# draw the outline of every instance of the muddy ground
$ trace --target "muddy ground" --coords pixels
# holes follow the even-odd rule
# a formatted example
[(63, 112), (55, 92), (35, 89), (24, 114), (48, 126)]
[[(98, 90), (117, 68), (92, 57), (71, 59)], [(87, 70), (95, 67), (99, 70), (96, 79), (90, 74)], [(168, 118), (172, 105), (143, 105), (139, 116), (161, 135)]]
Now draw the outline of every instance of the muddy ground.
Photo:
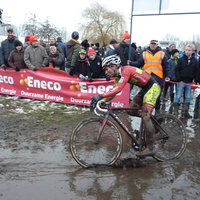
[[(128, 139), (124, 148), (120, 160), (132, 160), (135, 164), (126, 165), (115, 168), (108, 168), (87, 170), (80, 167), (73, 159), (69, 151), (69, 135), (77, 124), (85, 118), (94, 115), (89, 109), (81, 106), (69, 105), (51, 102), (28, 99), (19, 99), (16, 97), (7, 97), (0, 95), (0, 128), (0, 200), (33, 200), (37, 199), (48, 200), (60, 199), (59, 200), (74, 199), (81, 200), (96, 199), (105, 200), (109, 199), (165, 200), (178, 200), (199, 199), (200, 179), (199, 181), (200, 169), (200, 122), (196, 122), (192, 119), (182, 119), (186, 127), (188, 134), (188, 142), (186, 151), (181, 158), (167, 162), (158, 162), (152, 158), (138, 161)], [(125, 121), (135, 127), (140, 123), (134, 118), (124, 116)], [(162, 106), (162, 112), (170, 112), (170, 101), (165, 101)], [(191, 102), (190, 112), (193, 116), (193, 108), (194, 102)]]

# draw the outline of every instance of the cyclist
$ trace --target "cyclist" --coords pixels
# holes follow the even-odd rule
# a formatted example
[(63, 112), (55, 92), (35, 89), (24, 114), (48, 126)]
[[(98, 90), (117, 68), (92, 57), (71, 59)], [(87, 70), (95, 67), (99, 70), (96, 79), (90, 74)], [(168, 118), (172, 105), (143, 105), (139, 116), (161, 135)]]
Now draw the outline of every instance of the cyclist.
[[(105, 71), (106, 75), (110, 77), (115, 77), (114, 88), (109, 91), (103, 94), (93, 96), (91, 99), (90, 110), (93, 111), (96, 106), (97, 102), (101, 103), (109, 101), (114, 98), (117, 93), (121, 92), (127, 82), (142, 88), (139, 92), (130, 103), (129, 107), (142, 107), (141, 115), (133, 110), (128, 111), (128, 114), (135, 116), (140, 115), (142, 119), (144, 126), (146, 137), (147, 143), (147, 147), (141, 151), (136, 153), (136, 156), (141, 157), (154, 156), (156, 152), (153, 147), (153, 134), (155, 131), (152, 123), (150, 119), (150, 116), (155, 106), (157, 99), (160, 94), (161, 90), (159, 85), (156, 81), (151, 75), (144, 71), (138, 68), (129, 65), (125, 66), (120, 66), (121, 62), (120, 57), (116, 55), (109, 56), (104, 59), (102, 63), (102, 66)], [(170, 80), (167, 76), (166, 80)]]

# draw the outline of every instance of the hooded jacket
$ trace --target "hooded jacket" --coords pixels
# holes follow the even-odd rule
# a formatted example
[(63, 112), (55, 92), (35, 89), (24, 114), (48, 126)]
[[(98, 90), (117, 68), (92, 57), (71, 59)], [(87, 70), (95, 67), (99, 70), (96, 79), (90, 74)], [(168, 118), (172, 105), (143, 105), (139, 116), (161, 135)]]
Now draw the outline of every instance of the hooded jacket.
[[(121, 64), (122, 66), (126, 66), (127, 65), (127, 61), (129, 57), (129, 44), (127, 44), (124, 41), (120, 42), (120, 44), (114, 49), (113, 54), (115, 54), (119, 55), (119, 56), (121, 60)], [(133, 61), (137, 61), (137, 58), (135, 50), (132, 46), (131, 48), (131, 53), (130, 60)]]
[(79, 55), (80, 45), (78, 41), (74, 39), (72, 39), (68, 41), (66, 45), (66, 56), (67, 62), (66, 60), (66, 65), (68, 68), (73, 67), (75, 67), (76, 60), (78, 59)]

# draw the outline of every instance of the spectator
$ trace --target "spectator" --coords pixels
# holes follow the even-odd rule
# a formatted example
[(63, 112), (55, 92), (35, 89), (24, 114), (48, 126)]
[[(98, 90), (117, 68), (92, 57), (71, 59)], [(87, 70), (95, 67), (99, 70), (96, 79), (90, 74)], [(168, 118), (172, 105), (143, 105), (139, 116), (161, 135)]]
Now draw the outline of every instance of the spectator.
[(84, 49), (80, 49), (79, 54), (79, 56), (76, 62), (75, 67), (75, 74), (79, 77), (80, 77), (82, 81), (88, 80), (87, 71), (87, 69), (88, 59), (86, 55), (86, 50)]
[[(122, 40), (116, 48), (114, 49), (113, 54), (115, 54), (119, 55), (119, 56), (121, 60), (121, 65), (126, 67), (129, 56), (129, 51), (130, 35), (128, 34), (128, 30), (127, 32), (126, 30), (123, 36)], [(135, 49), (131, 47), (131, 55), (130, 60), (132, 61), (136, 61), (137, 59), (136, 52), (135, 54)]]
[(99, 43), (95, 43), (95, 47), (96, 55), (102, 57), (103, 57), (101, 49), (99, 47)]
[(86, 39), (82, 41), (80, 47), (80, 48), (85, 50), (86, 52), (86, 54), (88, 50), (90, 45), (89, 44), (87, 39)]
[(7, 39), (3, 40), (1, 43), (1, 52), (0, 56), (1, 64), (2, 69), (6, 70), (7, 67), (11, 67), (10, 66), (8, 63), (8, 59), (10, 52), (14, 49), (15, 49), (14, 43), (15, 39), (14, 36), (14, 32), (12, 28), (9, 28), (7, 31), (7, 37), (8, 35)]
[(63, 57), (61, 53), (57, 50), (56, 46), (50, 46), (49, 59), (49, 65), (53, 65), (54, 68), (61, 70), (63, 70)]
[(60, 70), (61, 70), (65, 71), (64, 60), (64, 54), (62, 48), (56, 43), (56, 39), (52, 36), (50, 38), (50, 46), (47, 46), (46, 49), (48, 55), (50, 55), (50, 48), (51, 46), (55, 46), (56, 47), (58, 52), (59, 52), (59, 58), (62, 58), (62, 63), (58, 66), (60, 66)]
[(15, 49), (11, 51), (10, 56), (9, 54), (8, 62), (11, 67), (16, 71), (20, 71), (20, 69), (22, 69), (27, 68), (27, 67), (24, 61), (24, 52), (23, 45), (20, 40), (15, 40), (14, 43)]
[(176, 46), (175, 42), (172, 42), (168, 45), (170, 46), (166, 48), (165, 52), (166, 58), (167, 56), (167, 60), (169, 60), (172, 54), (172, 50), (176, 48)]
[(66, 47), (66, 54), (67, 52), (66, 58), (67, 56), (66, 67), (67, 67), (69, 71), (70, 68), (70, 70), (69, 74), (72, 76), (74, 74), (75, 70), (75, 66), (76, 60), (77, 60), (79, 56), (80, 44), (78, 41), (79, 37), (79, 33), (77, 31), (73, 31), (75, 32), (72, 32), (71, 39), (67, 42)]
[(104, 46), (101, 47), (102, 57), (104, 57), (105, 53), (106, 50)]
[(25, 38), (25, 48), (30, 45), (30, 36), (28, 34)]
[[(171, 69), (171, 79), (172, 81), (176, 81), (175, 70), (177, 63), (177, 61), (179, 57), (179, 50), (177, 49), (173, 49), (171, 53), (172, 54), (170, 59), (168, 60), (170, 69)], [(163, 97), (165, 100), (167, 93), (168, 87), (170, 87), (170, 99), (172, 104), (174, 101), (174, 96), (175, 84), (171, 83), (167, 83), (166, 81), (165, 86), (163, 93)]]
[(114, 49), (118, 46), (118, 42), (114, 39), (111, 39), (110, 42), (110, 44), (106, 53), (105, 57), (107, 57), (113, 55)]
[(194, 54), (195, 46), (192, 44), (187, 44), (185, 48), (185, 52), (183, 56), (184, 57), (179, 58), (177, 63), (177, 67), (175, 69), (175, 74), (177, 81), (182, 84), (177, 84), (177, 90), (175, 95), (174, 104), (174, 114), (177, 115), (178, 115), (179, 102), (183, 91), (185, 88), (185, 94), (184, 92), (185, 97), (184, 114), (185, 117), (191, 117), (188, 111), (189, 111), (190, 100), (191, 94), (191, 85), (189, 84), (192, 84), (193, 80), (197, 83), (199, 83), (199, 63), (195, 57)]
[(131, 48), (132, 46), (135, 50), (136, 52), (137, 47), (135, 42), (134, 41), (131, 45)]
[(105, 71), (102, 68), (102, 59), (101, 57), (97, 55), (96, 51), (93, 49), (89, 49), (88, 51), (89, 61), (88, 59), (87, 72), (89, 82), (92, 82), (93, 80), (93, 78), (106, 78), (107, 81), (111, 80), (110, 79), (109, 77), (105, 75)]
[(139, 46), (136, 51), (138, 59), (140, 59), (138, 58), (142, 55), (143, 51), (141, 47), (142, 46)]
[[(150, 43), (149, 47), (143, 53), (141, 57), (136, 62), (132, 62), (128, 61), (129, 64), (136, 67), (143, 67), (143, 71), (144, 70), (148, 73), (158, 82), (162, 89), (163, 86), (164, 80), (163, 76), (164, 77), (166, 77), (168, 81), (170, 77), (171, 79), (171, 71), (169, 67), (169, 64), (164, 52), (162, 51), (161, 47), (158, 46), (158, 41), (156, 40), (151, 40)], [(156, 113), (159, 113), (160, 107), (160, 94), (157, 101), (155, 107)]]
[(31, 33), (30, 38), (30, 44), (25, 50), (24, 55), (24, 59), (25, 63), (29, 69), (30, 69), (36, 72), (37, 68), (46, 67), (48, 64), (48, 55), (44, 47), (40, 46), (36, 36), (35, 38)]
[(94, 49), (95, 49), (95, 44), (91, 43), (91, 48)]
[(62, 42), (62, 38), (60, 37), (58, 37), (56, 42), (62, 49), (64, 56), (64, 64), (65, 66), (66, 56), (66, 45)]
[(40, 41), (39, 39), (39, 44), (45, 48), (46, 48), (46, 43), (41, 39)]

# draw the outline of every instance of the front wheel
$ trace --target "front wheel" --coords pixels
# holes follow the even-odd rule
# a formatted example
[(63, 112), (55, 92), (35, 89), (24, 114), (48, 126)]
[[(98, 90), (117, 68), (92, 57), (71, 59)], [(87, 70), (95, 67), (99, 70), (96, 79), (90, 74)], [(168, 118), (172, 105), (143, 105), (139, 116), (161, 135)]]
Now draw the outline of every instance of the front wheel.
[(152, 121), (154, 125), (155, 129), (154, 139), (154, 143), (156, 154), (154, 157), (156, 160), (161, 161), (171, 160), (177, 158), (179, 158), (184, 152), (186, 148), (187, 140), (187, 135), (185, 127), (181, 121), (176, 117), (174, 115), (168, 114), (160, 114), (155, 116), (156, 122)]
[(102, 127), (103, 123), (103, 118), (91, 118), (87, 119), (78, 124), (71, 135), (70, 140), (70, 150), (74, 158), (78, 164), (85, 168), (98, 166), (105, 165), (111, 166), (116, 162), (120, 155), (122, 151), (122, 137), (120, 132), (114, 123), (109, 120), (108, 119), (106, 123), (100, 136), (99, 137), (99, 133)]

